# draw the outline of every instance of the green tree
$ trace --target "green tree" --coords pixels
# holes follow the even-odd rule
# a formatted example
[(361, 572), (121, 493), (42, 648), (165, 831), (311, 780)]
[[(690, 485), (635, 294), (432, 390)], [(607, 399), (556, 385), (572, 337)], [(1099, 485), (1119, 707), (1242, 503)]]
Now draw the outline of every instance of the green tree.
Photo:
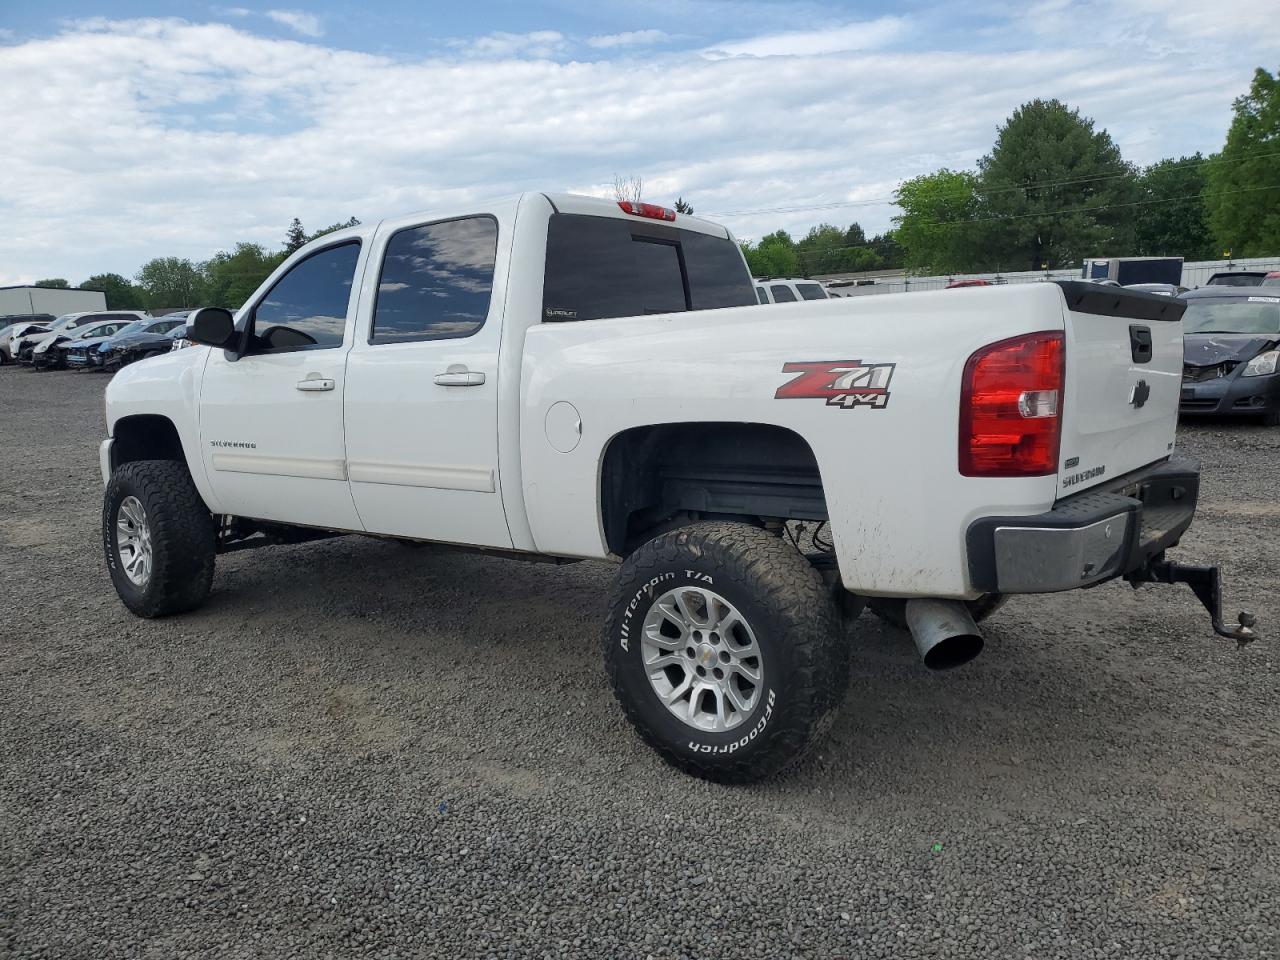
[(881, 259), (866, 245), (865, 234), (857, 223), (845, 230), (826, 223), (813, 228), (796, 246), (800, 269), (805, 276), (820, 275), (869, 270), (879, 265)]
[(759, 277), (774, 276), (796, 276), (800, 271), (799, 260), (794, 242), (786, 231), (779, 230), (763, 237), (757, 245), (743, 244), (744, 253), (753, 276)]
[(124, 310), (128, 309), (139, 310), (145, 308), (145, 296), (143, 291), (121, 275), (116, 273), (105, 273), (89, 277), (79, 285), (79, 289), (105, 292), (107, 309)]
[(288, 229), (284, 245), (285, 251), (291, 253), (304, 246), (308, 241), (308, 237), (299, 218), (294, 217)]
[(999, 268), (1032, 269), (1073, 265), (1090, 256), (1116, 255), (1132, 248), (1135, 187), (1134, 168), (1123, 160), (1119, 148), (1105, 130), (1095, 130), (1094, 123), (1059, 101), (1038, 99), (1020, 106), (1000, 129), (991, 153), (979, 161), (979, 194), (983, 216), (993, 218), (984, 232), (990, 257)]
[(143, 265), (136, 277), (138, 284), (145, 293), (148, 308), (180, 307), (200, 305), (205, 290), (204, 277), (201, 269), (187, 259), (170, 256), (155, 258)]
[(1206, 182), (1205, 165), (1200, 153), (1188, 157), (1162, 160), (1144, 169), (1137, 179), (1137, 196), (1142, 205), (1134, 208), (1135, 254), (1145, 256), (1181, 256), (1188, 260), (1210, 259), (1216, 255), (1216, 246), (1207, 223), (1207, 216), (1203, 194)]
[(929, 274), (964, 272), (978, 269), (983, 257), (982, 226), (978, 221), (981, 208), (977, 192), (977, 179), (973, 173), (943, 168), (935, 173), (918, 176), (901, 184), (896, 193), (896, 201), (904, 212), (895, 218), (894, 238), (902, 253), (902, 264), (909, 272)]
[(901, 268), (904, 264), (904, 254), (897, 240), (896, 232), (891, 230), (875, 236), (868, 243), (869, 248), (876, 255), (879, 262), (878, 267), (889, 269)]
[(1269, 256), (1280, 252), (1280, 76), (1259, 67), (1255, 72), (1248, 94), (1234, 101), (1234, 115), (1223, 149), (1216, 162), (1206, 168), (1207, 189), (1206, 196), (1209, 224), (1220, 246), (1235, 256)]
[(693, 206), (686, 201), (681, 197), (678, 197), (674, 204), (674, 208), (677, 213), (692, 215), (694, 212)]
[(353, 216), (346, 221), (332, 224), (313, 233), (308, 236), (308, 241), (316, 239), (320, 237), (336, 231), (360, 225), (361, 221), (357, 218)]
[(288, 250), (271, 253), (258, 244), (241, 242), (230, 252), (220, 251), (202, 265), (208, 304), (237, 310), (288, 255)]
[(33, 286), (40, 288), (47, 288), (68, 289), (70, 286), (67, 280), (62, 278), (51, 278), (36, 281)]

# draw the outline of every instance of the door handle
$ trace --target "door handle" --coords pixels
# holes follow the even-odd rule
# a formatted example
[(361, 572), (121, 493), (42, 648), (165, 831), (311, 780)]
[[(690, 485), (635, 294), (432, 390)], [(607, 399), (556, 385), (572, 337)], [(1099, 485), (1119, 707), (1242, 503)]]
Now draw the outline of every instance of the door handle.
[(450, 386), (473, 386), (485, 384), (485, 373), (470, 371), (461, 365), (452, 365), (443, 373), (434, 375), (434, 381), (437, 385)]
[(296, 389), (301, 391), (312, 392), (331, 391), (335, 389), (335, 381), (331, 379), (315, 377), (309, 377), (296, 383)]

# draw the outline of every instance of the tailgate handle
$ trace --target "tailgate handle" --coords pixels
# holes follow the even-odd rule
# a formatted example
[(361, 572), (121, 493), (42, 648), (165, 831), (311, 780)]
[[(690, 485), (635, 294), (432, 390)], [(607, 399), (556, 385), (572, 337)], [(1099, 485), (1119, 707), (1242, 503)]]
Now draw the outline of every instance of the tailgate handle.
[(1136, 363), (1146, 363), (1151, 361), (1153, 355), (1152, 338), (1150, 328), (1142, 325), (1129, 325), (1132, 360)]

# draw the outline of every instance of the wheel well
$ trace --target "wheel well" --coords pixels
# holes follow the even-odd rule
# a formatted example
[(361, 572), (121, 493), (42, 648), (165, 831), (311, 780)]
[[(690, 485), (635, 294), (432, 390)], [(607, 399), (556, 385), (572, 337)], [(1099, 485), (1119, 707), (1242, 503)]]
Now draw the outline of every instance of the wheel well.
[(621, 555), (656, 533), (682, 519), (707, 516), (733, 517), (757, 522), (796, 519), (824, 520), (828, 517), (817, 461), (808, 443), (792, 430), (768, 424), (720, 422), (667, 424), (633, 428), (614, 437), (605, 454), (601, 479), (602, 522), (609, 549)]
[(173, 460), (185, 462), (185, 456), (176, 427), (168, 418), (158, 415), (134, 415), (122, 419), (116, 423), (113, 436), (114, 442), (111, 449), (113, 468), (131, 462), (142, 460)]

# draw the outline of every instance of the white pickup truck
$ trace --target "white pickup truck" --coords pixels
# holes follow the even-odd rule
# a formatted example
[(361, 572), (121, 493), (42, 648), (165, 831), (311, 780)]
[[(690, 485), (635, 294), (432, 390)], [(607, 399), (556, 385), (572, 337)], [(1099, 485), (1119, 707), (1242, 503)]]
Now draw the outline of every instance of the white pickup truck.
[(910, 629), (927, 667), (957, 666), (982, 649), (978, 621), (1010, 594), (1059, 591), (1111, 580), (1191, 583), (1222, 634), (1248, 640), (1251, 617), (1227, 628), (1220, 617), (1217, 568), (1172, 564), (1162, 556), (1193, 520), (1199, 466), (1173, 456), (1182, 364), (1181, 301), (1078, 282), (1024, 284), (973, 291), (801, 302), (761, 309), (738, 246), (725, 228), (651, 205), (532, 193), (445, 216), (414, 215), (326, 235), (291, 255), (236, 315), (209, 307), (192, 315), (190, 339), (206, 346), (162, 355), (122, 370), (106, 390), (108, 437), (101, 446), (104, 556), (120, 598), (137, 615), (152, 617), (192, 610), (209, 594), (217, 552), (352, 532), (557, 560), (585, 558), (621, 560), (603, 645), (608, 677), (627, 716), (666, 760), (700, 777), (737, 782), (768, 775), (801, 755), (823, 730), (848, 686), (848, 629), (868, 599), (877, 613)]

